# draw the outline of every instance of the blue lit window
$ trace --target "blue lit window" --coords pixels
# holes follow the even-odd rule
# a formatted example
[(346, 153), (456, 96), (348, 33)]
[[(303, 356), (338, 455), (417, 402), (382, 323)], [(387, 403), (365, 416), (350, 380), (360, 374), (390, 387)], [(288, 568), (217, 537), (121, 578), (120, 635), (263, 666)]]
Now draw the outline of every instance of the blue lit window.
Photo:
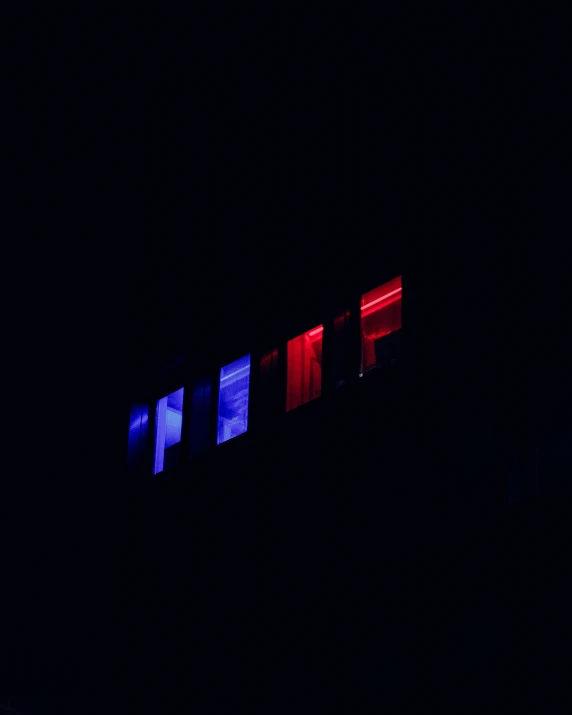
[(250, 354), (240, 359), (222, 368), (220, 372), (220, 383), (218, 413), (217, 445), (247, 431), (248, 422), (248, 410), (250, 367)]
[(184, 387), (157, 401), (155, 429), (155, 447), (154, 474), (162, 471), (165, 467), (165, 458), (167, 450), (181, 441), (183, 398)]
[(132, 467), (138, 464), (144, 452), (148, 426), (148, 417), (149, 413), (148, 406), (144, 404), (135, 404), (131, 406), (130, 417), (128, 443), (128, 464)]

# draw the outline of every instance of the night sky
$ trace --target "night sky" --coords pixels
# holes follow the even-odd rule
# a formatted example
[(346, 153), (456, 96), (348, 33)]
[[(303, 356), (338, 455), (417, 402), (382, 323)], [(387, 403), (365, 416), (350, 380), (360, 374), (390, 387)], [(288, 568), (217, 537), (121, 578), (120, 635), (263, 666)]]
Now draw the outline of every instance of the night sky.
[[(557, 36), (558, 17), (532, 23), (532, 18), (416, 18), (401, 26), (389, 17), (370, 23), (336, 15), (259, 14), (242, 9), (220, 15), (165, 22), (152, 17), (38, 17), (28, 22), (25, 41), (13, 55), (21, 114), (17, 184), (21, 234), (5, 265), (21, 275), (21, 288), (10, 290), (16, 339), (5, 346), (17, 352), (17, 388), (21, 427), (3, 480), (9, 489), (3, 502), (6, 558), (1, 577), (7, 638), (2, 637), (0, 700), (21, 704), (23, 713), (57, 712), (49, 704), (97, 689), (97, 669), (111, 643), (122, 600), (114, 588), (120, 575), (121, 514), (129, 498), (120, 485), (125, 448), (126, 406), (146, 376), (185, 347), (199, 359), (223, 356), (225, 347), (317, 314), (338, 291), (375, 286), (379, 262), (405, 266), (431, 286), (434, 305), (460, 320), (464, 314), (488, 336), (508, 335), (523, 361), (501, 363), (506, 383), (527, 385), (530, 365), (545, 357), (544, 346), (560, 334), (561, 316), (553, 310), (565, 300), (568, 180), (563, 49)], [(565, 352), (553, 351), (553, 375), (565, 364)], [(24, 308), (19, 294), (25, 285), (32, 304)], [(97, 697), (112, 691), (107, 673)]]

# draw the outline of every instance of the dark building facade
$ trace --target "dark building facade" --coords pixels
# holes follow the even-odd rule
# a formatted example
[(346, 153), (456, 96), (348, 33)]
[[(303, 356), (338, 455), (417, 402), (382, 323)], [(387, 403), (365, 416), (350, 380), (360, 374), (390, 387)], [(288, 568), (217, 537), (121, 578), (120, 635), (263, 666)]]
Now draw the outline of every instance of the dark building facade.
[[(177, 34), (154, 27), (135, 48), (133, 16), (122, 33), (115, 21), (104, 23), (119, 46), (116, 57), (91, 16), (84, 22), (57, 16), (57, 28), (75, 43), (69, 53), (43, 20), (21, 48), (34, 76), (17, 81), (19, 99), (33, 98), (15, 146), (21, 175), (35, 187), (22, 193), (17, 240), (7, 241), (6, 351), (21, 370), (6, 370), (6, 413), (19, 439), (6, 439), (1, 524), (4, 550), (0, 578), (4, 617), (0, 634), (0, 701), (41, 713), (358, 711), (569, 712), (570, 585), (570, 339), (569, 300), (566, 64), (557, 30), (567, 26), (550, 13), (526, 27), (512, 10), (506, 22), (473, 12), (458, 25), (431, 8), (431, 22), (410, 15), (400, 30), (384, 16), (358, 32), (344, 7), (339, 31), (321, 9), (311, 30), (296, 12), (271, 23), (237, 5), (237, 22), (218, 10), (212, 24), (177, 22)], [(363, 326), (361, 316), (401, 276), (401, 322)]]
[[(182, 696), (218, 707), (237, 701), (284, 712), (302, 700), (318, 711), (328, 705), (359, 709), (375, 703), (405, 710), (433, 699), (447, 709), (462, 703), (466, 712), (502, 709), (526, 692), (519, 683), (535, 661), (522, 643), (543, 643), (535, 610), (528, 611), (534, 633), (523, 636), (521, 617), (527, 596), (520, 581), (531, 558), (527, 533), (569, 495), (570, 430), (566, 399), (553, 400), (542, 381), (543, 362), (522, 352), (519, 330), (522, 317), (512, 312), (510, 291), (495, 288), (494, 281), (406, 269), (398, 261), (383, 271), (364, 270), (360, 277), (265, 333), (237, 340), (205, 358), (179, 359), (140, 386), (131, 403), (129, 478), (133, 488), (133, 647), (158, 701)], [(512, 282), (512, 299), (527, 294)], [(561, 396), (569, 389), (562, 372)]]

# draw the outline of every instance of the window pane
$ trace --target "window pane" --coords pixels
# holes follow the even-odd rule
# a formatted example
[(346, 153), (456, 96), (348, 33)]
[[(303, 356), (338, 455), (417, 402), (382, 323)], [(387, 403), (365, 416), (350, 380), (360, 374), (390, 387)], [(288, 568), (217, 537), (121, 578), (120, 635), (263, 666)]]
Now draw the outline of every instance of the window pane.
[(402, 325), (402, 284), (401, 276), (363, 295), (361, 299), (362, 366), (362, 373), (396, 357), (397, 345), (393, 340), (386, 337), (400, 329)]
[(155, 449), (154, 474), (163, 471), (165, 464), (165, 450), (175, 445), (181, 441), (182, 416), (184, 387), (157, 401), (156, 412), (155, 435)]
[(250, 354), (240, 359), (222, 368), (220, 372), (220, 380), (219, 401), (217, 445), (247, 431), (248, 422), (248, 408), (250, 373)]
[(287, 345), (287, 388), (286, 411), (293, 409), (320, 396), (322, 384), (322, 347), (323, 325), (321, 325), (289, 341)]
[(148, 426), (148, 418), (149, 410), (147, 405), (143, 404), (136, 404), (131, 406), (128, 442), (128, 464), (132, 466), (136, 465), (143, 455)]

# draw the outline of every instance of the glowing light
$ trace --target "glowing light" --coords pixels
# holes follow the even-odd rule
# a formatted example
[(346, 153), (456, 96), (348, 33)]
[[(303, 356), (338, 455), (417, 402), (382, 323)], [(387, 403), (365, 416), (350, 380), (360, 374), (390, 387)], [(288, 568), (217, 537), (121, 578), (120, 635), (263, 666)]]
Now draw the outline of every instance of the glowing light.
[(364, 373), (373, 368), (384, 365), (388, 359), (388, 344), (383, 343), (390, 334), (400, 330), (402, 323), (402, 278), (399, 276), (362, 296), (361, 317), (362, 349), (362, 361), (360, 373)]
[(323, 325), (315, 328), (287, 342), (287, 378), (286, 411), (293, 409), (321, 395), (322, 371), (322, 339)]
[(235, 371), (220, 378), (220, 382), (222, 383), (222, 382), (227, 380), (246, 370), (250, 371), (250, 364), (249, 364)]
[(220, 372), (220, 380), (218, 416), (217, 444), (220, 444), (247, 431), (248, 425), (248, 413), (250, 366), (250, 354), (222, 368)]
[(147, 424), (148, 420), (148, 415), (146, 412), (142, 412), (142, 407), (136, 406), (141, 414), (137, 414), (137, 415), (130, 424), (130, 432), (139, 432), (142, 426)]
[(179, 411), (168, 407), (165, 414), (166, 427), (165, 434), (165, 449), (181, 441), (182, 419), (182, 413)]
[(401, 295), (397, 295), (388, 299), (383, 302), (369, 308), (365, 311), (362, 311), (361, 315), (362, 319), (369, 316), (373, 314), (384, 310), (391, 305), (397, 303), (401, 301), (402, 297)]
[(184, 387), (157, 401), (156, 407), (155, 438), (154, 475), (164, 470), (165, 450), (181, 441), (182, 423), (182, 409), (183, 405)]
[[(385, 300), (397, 294), (402, 292), (402, 287), (400, 287), (370, 302), (365, 305), (361, 306), (361, 312), (368, 308)], [(394, 299), (397, 300), (398, 298)]]
[(136, 404), (131, 406), (130, 415), (130, 421), (128, 441), (128, 465), (135, 466), (143, 456), (147, 436), (148, 424), (148, 406), (145, 404)]

